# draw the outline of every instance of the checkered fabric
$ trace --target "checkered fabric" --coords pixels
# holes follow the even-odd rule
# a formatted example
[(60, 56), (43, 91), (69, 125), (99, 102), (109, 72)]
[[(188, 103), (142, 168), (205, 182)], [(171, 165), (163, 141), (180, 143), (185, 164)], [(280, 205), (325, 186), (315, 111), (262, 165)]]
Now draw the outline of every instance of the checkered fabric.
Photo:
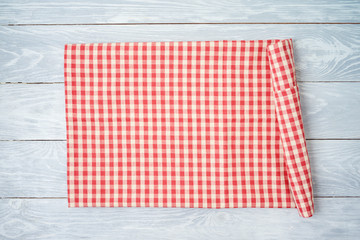
[(266, 40), (161, 42), (78, 44), (65, 44), (65, 91), (67, 131), (68, 207), (175, 207), (198, 208), (297, 208), (301, 217), (312, 217), (314, 209), (311, 173), (301, 114), (299, 90), (296, 81), (292, 40)]

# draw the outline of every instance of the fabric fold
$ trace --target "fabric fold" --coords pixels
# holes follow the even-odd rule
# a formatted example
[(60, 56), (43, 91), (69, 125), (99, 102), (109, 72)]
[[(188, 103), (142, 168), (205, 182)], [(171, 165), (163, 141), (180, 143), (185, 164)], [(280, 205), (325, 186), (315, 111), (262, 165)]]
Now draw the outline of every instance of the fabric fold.
[(282, 145), (284, 153), (288, 179), (290, 184), (290, 189), (300, 216), (305, 217), (311, 217), (314, 212), (314, 204), (312, 182), (310, 163), (306, 143), (301, 111), (299, 88), (296, 81), (292, 39), (286, 39), (274, 43), (267, 46), (267, 53), (270, 64), (271, 80), (272, 88), (275, 102), (276, 114), (278, 120)]

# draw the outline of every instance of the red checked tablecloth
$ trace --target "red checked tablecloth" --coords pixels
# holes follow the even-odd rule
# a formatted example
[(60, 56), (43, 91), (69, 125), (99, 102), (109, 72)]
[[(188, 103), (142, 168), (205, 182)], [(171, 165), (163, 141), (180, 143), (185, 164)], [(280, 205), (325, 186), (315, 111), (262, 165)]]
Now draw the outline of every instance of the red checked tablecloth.
[(80, 44), (65, 44), (65, 92), (66, 96), (68, 201), (70, 207), (173, 207), (196, 208), (297, 208), (301, 217), (313, 216), (314, 206), (311, 173), (301, 114), (299, 89), (296, 81), (292, 39), (273, 39), (267, 40), (159, 42)]

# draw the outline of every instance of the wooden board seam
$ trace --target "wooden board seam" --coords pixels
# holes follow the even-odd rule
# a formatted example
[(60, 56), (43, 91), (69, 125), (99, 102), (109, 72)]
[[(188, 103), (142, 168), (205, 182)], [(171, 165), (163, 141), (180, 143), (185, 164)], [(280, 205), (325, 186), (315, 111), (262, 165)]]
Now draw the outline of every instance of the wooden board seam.
[[(0, 199), (67, 199), (67, 197), (0, 197)], [(329, 199), (336, 198), (340, 199), (351, 198), (360, 198), (360, 196), (314, 196), (315, 199)]]
[[(296, 82), (301, 83), (356, 83), (360, 82), (360, 80), (354, 80), (336, 81), (321, 81), (323, 80), (315, 81), (300, 81), (302, 80)], [(0, 85), (13, 84), (35, 84), (64, 84), (64, 82), (0, 82)]]
[(76, 24), (70, 23), (43, 23), (39, 24), (33, 23), (35, 24), (20, 23), (14, 24), (16, 23), (1, 24), (0, 26), (11, 26), (9, 27), (18, 26), (78, 26), (80, 25), (89, 26), (110, 25), (108, 26), (127, 25), (249, 25), (255, 25), (253, 24), (266, 25), (300, 25), (323, 24), (332, 24), (330, 25), (339, 24), (344, 25), (344, 24), (348, 25), (355, 24), (360, 24), (360, 22), (194, 22), (186, 23), (188, 22), (170, 23), (163, 23), (159, 22), (147, 23), (144, 22), (140, 23), (74, 23)]

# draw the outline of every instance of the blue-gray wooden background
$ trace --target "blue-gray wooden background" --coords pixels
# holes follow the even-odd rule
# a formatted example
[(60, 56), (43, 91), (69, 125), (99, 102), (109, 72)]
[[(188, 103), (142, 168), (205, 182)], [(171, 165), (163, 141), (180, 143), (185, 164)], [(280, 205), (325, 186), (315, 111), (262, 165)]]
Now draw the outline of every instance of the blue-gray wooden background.
[[(218, 239), (360, 239), (360, 14), (360, 1), (347, 0), (257, 1), (185, 0), (117, 1), (105, 0), (97, 2), (92, 0), (77, 1), (61, 0), (44, 1), (36, 0), (0, 0), (0, 220), (0, 239)], [(294, 39), (296, 72), (299, 83), (306, 136), (308, 144), (314, 181), (315, 201), (315, 215), (307, 220), (299, 217), (296, 209), (229, 209), (87, 208), (67, 209), (66, 188), (66, 143), (63, 72), (63, 48), (66, 43), (114, 42), (129, 41), (226, 40), (285, 38)]]

